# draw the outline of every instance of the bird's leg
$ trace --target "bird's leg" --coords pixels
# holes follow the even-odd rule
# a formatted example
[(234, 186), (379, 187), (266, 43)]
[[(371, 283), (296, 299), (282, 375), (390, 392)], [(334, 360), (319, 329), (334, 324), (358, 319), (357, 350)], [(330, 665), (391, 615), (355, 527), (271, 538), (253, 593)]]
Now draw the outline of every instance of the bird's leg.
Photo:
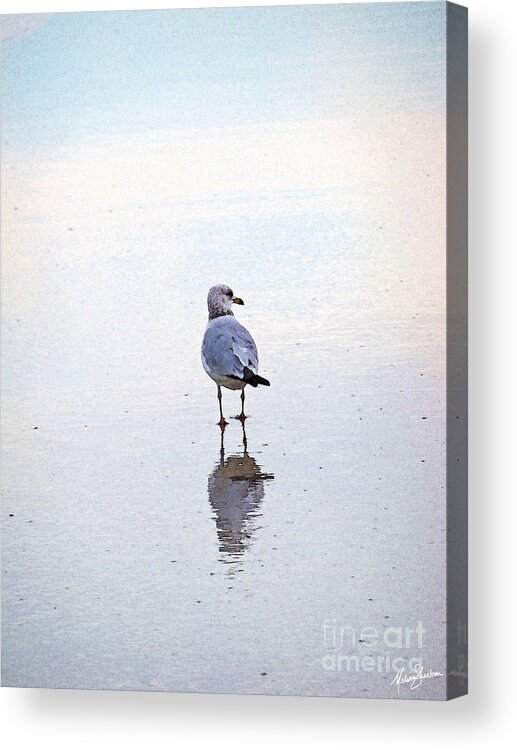
[(218, 384), (217, 389), (217, 395), (219, 403), (220, 417), (219, 425), (222, 431), (224, 429), (228, 423), (225, 421), (222, 410), (222, 395), (221, 388)]
[(244, 412), (245, 391), (244, 387), (241, 391), (241, 404), (242, 404), (241, 408), (241, 412), (238, 416), (237, 418), (244, 424), (245, 419), (247, 418)]

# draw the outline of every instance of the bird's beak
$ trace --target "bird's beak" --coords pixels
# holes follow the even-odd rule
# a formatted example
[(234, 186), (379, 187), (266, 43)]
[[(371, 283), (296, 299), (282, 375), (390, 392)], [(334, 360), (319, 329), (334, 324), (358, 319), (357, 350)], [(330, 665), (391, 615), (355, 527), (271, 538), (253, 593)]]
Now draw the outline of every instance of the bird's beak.
[(244, 305), (244, 303), (242, 299), (238, 297), (234, 297), (232, 301), (233, 301), (233, 303), (240, 305)]

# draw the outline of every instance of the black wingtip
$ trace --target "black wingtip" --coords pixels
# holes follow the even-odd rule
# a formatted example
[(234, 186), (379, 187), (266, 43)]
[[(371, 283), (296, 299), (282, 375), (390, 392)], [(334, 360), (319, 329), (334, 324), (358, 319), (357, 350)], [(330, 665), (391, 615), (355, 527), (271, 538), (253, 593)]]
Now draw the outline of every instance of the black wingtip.
[(270, 386), (270, 382), (266, 379), (258, 375), (251, 372), (248, 367), (244, 367), (244, 381), (249, 384), (253, 387), (257, 387), (257, 385), (261, 385)]
[(270, 382), (266, 379), (256, 374), (253, 378), (253, 382), (249, 382), (255, 387), (260, 384), (261, 385), (270, 386)]

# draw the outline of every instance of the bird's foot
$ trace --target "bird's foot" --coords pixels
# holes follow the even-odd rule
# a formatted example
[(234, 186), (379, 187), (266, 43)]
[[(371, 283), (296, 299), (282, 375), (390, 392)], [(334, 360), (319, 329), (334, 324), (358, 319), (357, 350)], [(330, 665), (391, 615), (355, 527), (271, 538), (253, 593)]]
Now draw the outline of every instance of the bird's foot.
[(228, 423), (222, 416), (218, 424), (223, 432), (225, 428), (228, 424)]

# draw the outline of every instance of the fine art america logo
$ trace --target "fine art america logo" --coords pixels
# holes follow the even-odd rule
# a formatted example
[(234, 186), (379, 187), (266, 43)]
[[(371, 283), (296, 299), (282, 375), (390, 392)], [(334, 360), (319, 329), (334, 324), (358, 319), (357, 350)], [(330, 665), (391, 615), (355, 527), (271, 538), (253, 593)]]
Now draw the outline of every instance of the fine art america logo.
[(373, 626), (368, 626), (357, 629), (350, 625), (338, 624), (335, 619), (326, 619), (323, 623), (323, 642), (325, 653), (322, 659), (322, 668), (327, 671), (348, 673), (353, 672), (374, 672), (394, 675), (391, 683), (400, 694), (401, 686), (414, 690), (421, 686), (424, 681), (445, 676), (440, 671), (424, 668), (422, 652), (424, 645), (425, 629), (422, 622), (418, 621), (414, 627), (391, 627), (380, 628)]

